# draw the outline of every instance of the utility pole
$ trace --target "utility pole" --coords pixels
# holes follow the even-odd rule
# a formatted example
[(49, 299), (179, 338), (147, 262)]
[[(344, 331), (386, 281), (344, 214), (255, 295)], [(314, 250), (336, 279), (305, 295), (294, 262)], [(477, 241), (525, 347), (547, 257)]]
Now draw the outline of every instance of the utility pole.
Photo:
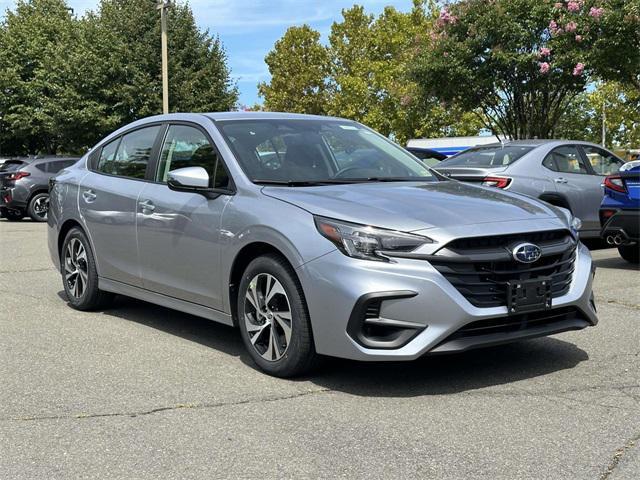
[(606, 102), (603, 98), (602, 113), (602, 144), (603, 148), (606, 148)]
[(167, 23), (166, 19), (167, 15), (167, 9), (172, 6), (172, 0), (158, 0), (157, 9), (160, 9), (161, 21), (161, 46), (162, 68), (162, 102), (163, 114), (169, 113), (168, 84), (168, 58), (167, 35)]

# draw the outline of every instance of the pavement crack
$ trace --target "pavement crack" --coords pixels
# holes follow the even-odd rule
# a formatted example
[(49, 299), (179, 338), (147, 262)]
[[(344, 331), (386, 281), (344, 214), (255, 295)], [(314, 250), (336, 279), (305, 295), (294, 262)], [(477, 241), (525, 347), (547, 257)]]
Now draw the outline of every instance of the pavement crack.
[(0, 274), (22, 273), (34, 272), (51, 271), (55, 271), (56, 270), (52, 267), (48, 267), (44, 268), (31, 269), (11, 270), (0, 270)]
[(636, 442), (640, 441), (640, 433), (629, 440), (614, 453), (613, 457), (607, 467), (607, 468), (600, 477), (600, 480), (605, 480), (610, 477), (618, 465), (625, 454), (628, 451), (635, 446)]
[(116, 417), (131, 417), (131, 418), (165, 412), (186, 409), (208, 409), (231, 406), (272, 402), (292, 399), (317, 394), (333, 391), (329, 388), (311, 390), (289, 395), (221, 402), (207, 403), (185, 403), (149, 409), (145, 410), (101, 413), (86, 413), (72, 414), (31, 416), (2, 418), (0, 421), (17, 421), (26, 422), (47, 420), (86, 419)]
[(636, 310), (640, 310), (640, 304), (629, 303), (611, 299), (607, 299), (607, 304), (612, 304), (629, 308)]

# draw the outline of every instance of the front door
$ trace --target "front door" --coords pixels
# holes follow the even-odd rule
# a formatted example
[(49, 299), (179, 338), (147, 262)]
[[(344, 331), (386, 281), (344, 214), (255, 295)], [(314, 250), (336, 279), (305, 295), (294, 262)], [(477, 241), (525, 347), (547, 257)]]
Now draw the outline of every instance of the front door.
[(216, 309), (222, 309), (222, 287), (225, 283), (220, 275), (220, 224), (224, 208), (231, 197), (227, 195), (221, 195), (216, 198), (209, 198), (197, 193), (177, 192), (169, 189), (166, 183), (168, 172), (182, 167), (200, 166), (206, 169), (210, 177), (210, 187), (227, 188), (230, 182), (228, 174), (208, 135), (202, 129), (189, 125), (178, 124), (169, 126), (164, 140), (155, 174), (155, 183), (146, 184), (138, 200), (138, 243), (142, 278), (144, 288), (176, 298)]
[(136, 286), (141, 286), (138, 263), (136, 236), (136, 210), (138, 197), (145, 184), (144, 180), (156, 137), (161, 129), (159, 125), (136, 130), (114, 140), (102, 147), (96, 165), (92, 165), (92, 170), (82, 179), (80, 187), (79, 204), (80, 211), (85, 221), (94, 248), (99, 276)]

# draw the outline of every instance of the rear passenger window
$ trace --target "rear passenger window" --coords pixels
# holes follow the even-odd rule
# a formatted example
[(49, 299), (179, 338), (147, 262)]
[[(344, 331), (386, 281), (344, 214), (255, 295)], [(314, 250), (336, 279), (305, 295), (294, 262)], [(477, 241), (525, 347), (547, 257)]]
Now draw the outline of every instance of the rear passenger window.
[(171, 125), (168, 130), (162, 149), (159, 165), (156, 174), (156, 180), (165, 183), (169, 172), (180, 168), (191, 167), (203, 167), (209, 175), (210, 179), (209, 188), (229, 188), (229, 176), (224, 166), (213, 147), (203, 132), (196, 128), (183, 125)]
[(543, 162), (543, 165), (551, 170), (564, 173), (588, 174), (588, 171), (581, 158), (580, 154), (575, 146), (562, 146), (555, 149), (547, 155)]
[(104, 173), (130, 178), (139, 179), (144, 179), (151, 154), (156, 138), (160, 130), (161, 126), (154, 126), (140, 129), (125, 135), (120, 139), (114, 141), (103, 147), (98, 163), (97, 170)]

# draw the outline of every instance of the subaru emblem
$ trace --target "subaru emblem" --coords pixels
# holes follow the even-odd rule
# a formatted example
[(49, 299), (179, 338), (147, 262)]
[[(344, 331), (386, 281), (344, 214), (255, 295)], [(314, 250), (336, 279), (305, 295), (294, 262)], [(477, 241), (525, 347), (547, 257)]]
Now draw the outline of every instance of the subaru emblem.
[(536, 261), (541, 257), (542, 253), (541, 248), (535, 244), (527, 243), (521, 243), (513, 248), (512, 253), (513, 258), (517, 261), (523, 263), (532, 263)]

